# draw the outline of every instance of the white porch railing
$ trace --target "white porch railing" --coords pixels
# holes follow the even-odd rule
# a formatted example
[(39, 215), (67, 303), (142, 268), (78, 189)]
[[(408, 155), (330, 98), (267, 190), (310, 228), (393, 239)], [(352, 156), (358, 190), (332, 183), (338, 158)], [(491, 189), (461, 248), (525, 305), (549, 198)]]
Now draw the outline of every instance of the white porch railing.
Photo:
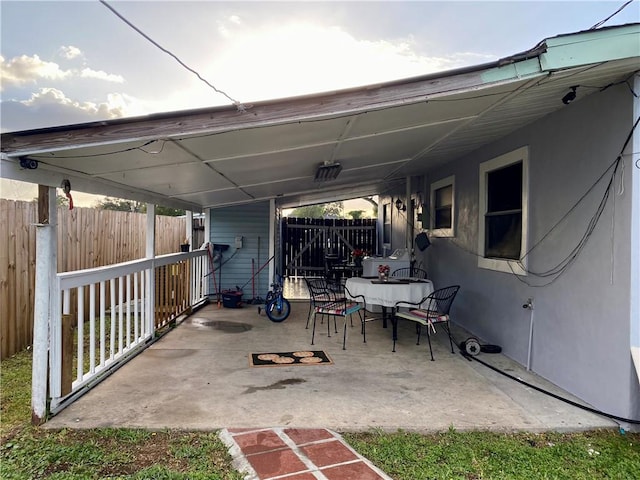
[(54, 414), (64, 403), (81, 389), (144, 348), (157, 332), (207, 299), (207, 253), (205, 249), (186, 253), (172, 254), (92, 269), (57, 274), (55, 284), (55, 297), (50, 322), (49, 356), (50, 410)]

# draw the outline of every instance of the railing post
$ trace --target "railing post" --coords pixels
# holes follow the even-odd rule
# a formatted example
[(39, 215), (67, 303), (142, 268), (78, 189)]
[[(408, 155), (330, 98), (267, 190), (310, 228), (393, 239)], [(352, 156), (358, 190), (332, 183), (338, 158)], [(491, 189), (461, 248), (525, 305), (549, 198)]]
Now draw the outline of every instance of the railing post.
[(61, 354), (62, 358), (61, 365), (61, 381), (60, 396), (65, 396), (72, 392), (73, 372), (73, 334), (76, 321), (73, 315), (69, 314), (64, 314), (62, 317), (62, 337)]
[[(153, 338), (155, 335), (155, 268), (153, 265), (145, 271), (146, 278), (145, 285), (146, 317), (145, 321), (147, 322), (146, 329)], [(147, 209), (146, 250), (146, 259), (155, 259), (155, 204), (147, 203)]]
[[(70, 314), (70, 290), (66, 288), (63, 292), (62, 319), (61, 340), (61, 375), (59, 396), (64, 396), (72, 392), (73, 370), (73, 337), (76, 321), (73, 315)], [(52, 396), (55, 396), (55, 394), (52, 387)]]

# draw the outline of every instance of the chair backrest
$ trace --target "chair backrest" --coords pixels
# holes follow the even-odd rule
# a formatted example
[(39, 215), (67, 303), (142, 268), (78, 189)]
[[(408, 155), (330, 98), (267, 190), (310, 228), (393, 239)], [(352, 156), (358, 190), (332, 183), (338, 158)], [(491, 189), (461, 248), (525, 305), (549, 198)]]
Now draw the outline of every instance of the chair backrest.
[(312, 302), (322, 301), (326, 301), (333, 298), (335, 292), (330, 289), (326, 279), (324, 278), (305, 278), (305, 282), (307, 286), (310, 296)]
[(324, 266), (325, 276), (328, 280), (332, 281), (336, 281), (340, 276), (340, 272), (334, 270), (334, 266), (340, 262), (340, 257), (336, 254), (326, 254), (324, 258)]
[(426, 279), (427, 277), (427, 272), (423, 269), (415, 267), (411, 268), (412, 267), (405, 267), (394, 270), (391, 275), (393, 277), (413, 278)]
[(455, 285), (435, 290), (424, 300), (429, 303), (428, 304), (427, 310), (434, 310), (443, 315), (448, 315), (453, 301), (461, 286)]

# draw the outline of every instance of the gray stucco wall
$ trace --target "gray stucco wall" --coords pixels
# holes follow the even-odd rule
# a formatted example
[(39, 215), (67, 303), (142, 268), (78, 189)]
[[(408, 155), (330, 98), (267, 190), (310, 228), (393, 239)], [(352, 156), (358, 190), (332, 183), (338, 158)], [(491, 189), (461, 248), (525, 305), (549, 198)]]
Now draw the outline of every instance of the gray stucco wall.
[[(244, 293), (243, 298), (244, 302), (256, 296), (265, 298), (271, 282), (268, 276), (269, 268), (265, 267), (255, 278), (253, 284), (250, 280), (252, 276), (252, 260), (256, 272), (269, 258), (269, 202), (258, 203), (211, 210), (210, 235), (211, 243), (231, 245), (223, 255), (223, 265), (221, 271), (221, 290), (232, 289), (246, 285), (242, 289)], [(236, 251), (234, 239), (238, 236), (243, 236), (242, 247)], [(210, 291), (215, 292), (212, 279), (210, 285)], [(218, 272), (216, 272), (216, 285), (218, 282)]]
[[(577, 101), (517, 132), (427, 175), (429, 183), (453, 174), (456, 182), (456, 237), (452, 239), (432, 238), (432, 246), (417, 257), (425, 263), (436, 287), (455, 283), (462, 286), (452, 312), (453, 319), (486, 342), (501, 345), (505, 354), (522, 364), (527, 365), (530, 312), (521, 307), (527, 298), (534, 298), (534, 328), (531, 365), (532, 370), (598, 408), (623, 417), (636, 418), (640, 417), (638, 380), (630, 356), (630, 258), (631, 174), (617, 175), (615, 192), (622, 180), (626, 194), (611, 196), (595, 230), (575, 263), (550, 286), (530, 287), (513, 275), (479, 268), (477, 264), (478, 223), (479, 164), (523, 146), (529, 146), (530, 189), (529, 202), (530, 247), (540, 241), (616, 159), (633, 124), (631, 95), (626, 85), (619, 85)], [(529, 270), (546, 270), (563, 258), (579, 243), (608, 183), (603, 179), (566, 220), (559, 226), (529, 255)], [(550, 279), (529, 277), (524, 280), (535, 285), (547, 283)], [(628, 173), (633, 168), (627, 155), (625, 168)]]

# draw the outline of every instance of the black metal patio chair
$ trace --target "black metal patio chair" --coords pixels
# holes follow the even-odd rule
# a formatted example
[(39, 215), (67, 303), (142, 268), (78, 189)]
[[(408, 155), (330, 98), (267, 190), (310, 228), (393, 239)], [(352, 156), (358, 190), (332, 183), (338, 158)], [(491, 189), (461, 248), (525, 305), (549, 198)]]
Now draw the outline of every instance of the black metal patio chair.
[(415, 267), (402, 267), (404, 268), (399, 268), (393, 271), (391, 274), (392, 277), (405, 278), (410, 278), (427, 279), (427, 272), (423, 269)]
[[(416, 323), (417, 337), (417, 345), (420, 344), (421, 329), (423, 326), (427, 327), (427, 335), (432, 362), (434, 359), (430, 337), (432, 333), (436, 333), (435, 324), (442, 324), (448, 335), (451, 349), (451, 353), (454, 353), (453, 344), (449, 323), (450, 318), (449, 314), (451, 306), (460, 288), (458, 285), (454, 285), (435, 290), (429, 295), (416, 303), (404, 301), (398, 301), (395, 306), (395, 310), (394, 323), (401, 319), (408, 320)], [(393, 350), (395, 353), (395, 349), (397, 338), (397, 322), (394, 326)]]
[(317, 316), (328, 316), (327, 326), (328, 337), (331, 337), (330, 319), (334, 318), (334, 327), (335, 333), (338, 333), (337, 328), (337, 317), (342, 317), (344, 321), (343, 344), (343, 349), (346, 349), (347, 325), (347, 316), (349, 318), (353, 327), (352, 314), (361, 312), (362, 306), (358, 301), (346, 298), (343, 292), (333, 290), (326, 281), (325, 279), (311, 278), (305, 278), (310, 296), (310, 306), (309, 317), (307, 323), (312, 319), (312, 334), (311, 345), (314, 345), (315, 337), (316, 320)]

